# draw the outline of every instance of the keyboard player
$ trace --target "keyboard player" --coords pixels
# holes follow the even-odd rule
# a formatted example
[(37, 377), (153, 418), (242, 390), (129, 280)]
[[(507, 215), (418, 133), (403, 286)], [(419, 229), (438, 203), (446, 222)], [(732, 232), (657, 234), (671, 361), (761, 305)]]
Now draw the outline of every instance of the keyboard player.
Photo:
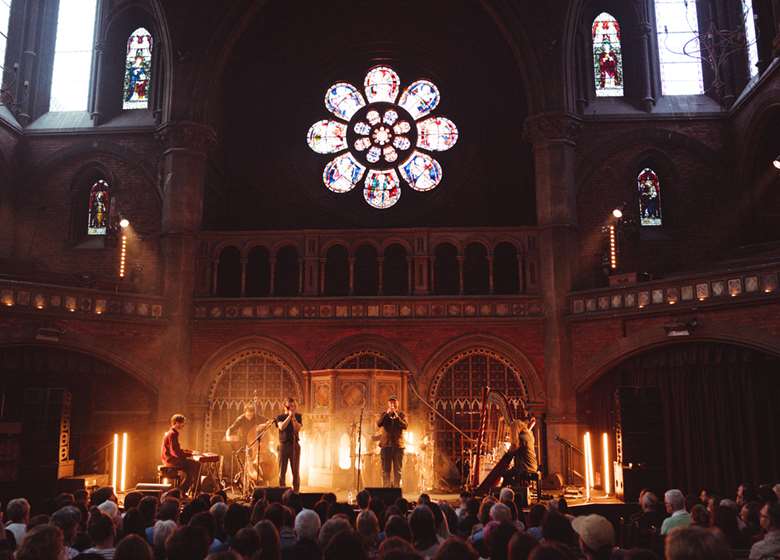
[(191, 450), (183, 449), (180, 444), (179, 439), (180, 433), (183, 429), (186, 422), (186, 417), (182, 414), (177, 413), (172, 416), (170, 422), (171, 426), (164, 436), (161, 447), (161, 456), (162, 464), (168, 467), (174, 467), (184, 471), (185, 477), (180, 487), (183, 493), (187, 493), (191, 486), (197, 479), (200, 469), (200, 463), (192, 458), (193, 454)]

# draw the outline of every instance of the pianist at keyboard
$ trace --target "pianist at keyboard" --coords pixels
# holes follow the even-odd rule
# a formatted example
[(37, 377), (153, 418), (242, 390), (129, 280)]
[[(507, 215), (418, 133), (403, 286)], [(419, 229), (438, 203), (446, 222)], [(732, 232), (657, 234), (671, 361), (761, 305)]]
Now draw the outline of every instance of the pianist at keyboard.
[(179, 442), (179, 435), (184, 426), (186, 419), (184, 415), (180, 414), (174, 414), (171, 418), (171, 427), (165, 435), (162, 442), (161, 451), (162, 464), (169, 467), (175, 467), (181, 470), (185, 473), (185, 477), (180, 487), (182, 491), (186, 494), (198, 476), (200, 466), (198, 461), (192, 459), (193, 451), (182, 449)]

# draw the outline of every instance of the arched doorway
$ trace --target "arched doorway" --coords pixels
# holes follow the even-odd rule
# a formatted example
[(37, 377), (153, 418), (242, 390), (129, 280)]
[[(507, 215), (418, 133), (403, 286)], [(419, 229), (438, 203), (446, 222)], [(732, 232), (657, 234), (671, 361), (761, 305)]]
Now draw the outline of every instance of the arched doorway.
[(258, 412), (262, 416), (269, 418), (280, 413), (283, 409), (285, 399), (291, 396), (303, 405), (301, 383), (289, 364), (276, 354), (259, 349), (242, 351), (226, 361), (217, 374), (209, 390), (205, 427), (204, 447), (208, 450), (219, 451), (219, 442), (224, 439), (225, 430), (243, 411), (244, 405), (253, 401), (256, 395)]
[[(436, 410), (470, 437), (476, 438), (479, 430), (482, 393), (484, 386), (501, 391), (507, 396), (514, 415), (525, 409), (528, 395), (526, 384), (518, 368), (506, 357), (490, 349), (475, 347), (458, 353), (445, 362), (438, 370), (431, 384), (429, 400)], [(460, 465), (464, 447), (466, 443), (461, 435), (438, 416), (431, 413), (430, 417), (436, 451), (438, 475), (454, 483), (460, 475)]]
[[(780, 470), (780, 418), (772, 395), (780, 394), (780, 357), (758, 350), (730, 343), (701, 341), (670, 344), (649, 349), (623, 360), (578, 393), (578, 407), (585, 423), (592, 431), (614, 433), (617, 420), (615, 394), (620, 388), (630, 388), (639, 395), (654, 393), (657, 404), (649, 410), (657, 417), (655, 433), (647, 434), (650, 445), (649, 462), (657, 462), (662, 484), (667, 488), (679, 488), (686, 492), (707, 488), (721, 495), (731, 496), (740, 482), (747, 481), (757, 484), (773, 481)], [(650, 426), (653, 420), (648, 413), (638, 420), (640, 426)], [(631, 446), (630, 435), (624, 433), (622, 447)]]
[(152, 428), (157, 409), (157, 391), (126, 371), (101, 359), (79, 351), (31, 344), (0, 348), (0, 420), (4, 427), (19, 426), (18, 455), (8, 453), (14, 437), (4, 437), (6, 459), (16, 458), (19, 464), (3, 463), (3, 475), (7, 483), (17, 481), (16, 495), (49, 498), (54, 495), (58, 476), (111, 472), (113, 433), (128, 433), (128, 458), (126, 474), (126, 488), (130, 488), (140, 481), (153, 480), (154, 466), (159, 460), (159, 446), (162, 433), (156, 434)]

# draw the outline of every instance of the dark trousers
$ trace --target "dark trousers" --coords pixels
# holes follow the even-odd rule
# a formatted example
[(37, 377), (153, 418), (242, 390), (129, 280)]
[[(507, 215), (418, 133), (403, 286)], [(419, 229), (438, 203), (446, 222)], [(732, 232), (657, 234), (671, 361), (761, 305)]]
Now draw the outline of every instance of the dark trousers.
[[(404, 449), (396, 447), (383, 447), (380, 452), (381, 456), (383, 487), (400, 487), (404, 453)], [(392, 481), (391, 478), (391, 471), (392, 473)]]
[(299, 472), (301, 448), (298, 442), (284, 443), (279, 445), (279, 486), (284, 488), (286, 480), (286, 476), (288, 461), (292, 470), (293, 488), (294, 492), (299, 492), (300, 486), (300, 476)]
[(200, 463), (191, 459), (186, 458), (178, 461), (174, 466), (184, 472), (184, 478), (180, 485), (181, 491), (186, 494), (190, 488), (195, 482), (200, 471)]

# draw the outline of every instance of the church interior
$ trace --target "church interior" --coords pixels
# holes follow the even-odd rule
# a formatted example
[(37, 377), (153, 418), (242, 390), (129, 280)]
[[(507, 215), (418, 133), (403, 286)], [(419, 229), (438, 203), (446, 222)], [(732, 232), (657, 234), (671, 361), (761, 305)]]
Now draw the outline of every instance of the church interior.
[[(0, 502), (26, 495), (36, 508), (66, 489), (111, 485), (120, 494), (146, 483), (160, 483), (160, 443), (175, 412), (187, 416), (180, 445), (220, 459), (209, 484), (235, 486), (244, 457), (226, 430), (249, 404), (263, 420), (280, 415), (291, 397), (302, 415), (300, 469), (302, 492), (332, 492), (350, 498), (364, 486), (382, 487), (376, 420), (393, 396), (408, 420), (401, 491), (412, 500), (422, 493), (453, 496), (479, 482), (509, 446), (512, 423), (535, 418), (531, 431), (540, 479), (529, 495), (567, 496), (583, 503), (636, 503), (643, 488), (732, 496), (739, 484), (773, 485), (780, 481), (780, 118), (780, 2), (776, 0), (433, 0), (292, 2), (284, 0), (0, 0)], [(256, 444), (268, 487), (276, 487), (277, 435), (272, 430)]]

